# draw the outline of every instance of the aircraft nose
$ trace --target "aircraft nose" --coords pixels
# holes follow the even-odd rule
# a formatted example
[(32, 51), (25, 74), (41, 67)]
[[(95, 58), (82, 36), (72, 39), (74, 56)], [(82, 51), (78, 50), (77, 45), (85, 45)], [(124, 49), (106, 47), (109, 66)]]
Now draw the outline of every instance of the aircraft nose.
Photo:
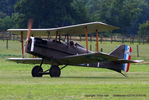
[(34, 38), (32, 36), (29, 41), (26, 39), (25, 46), (25, 52), (30, 53), (28, 52), (33, 52), (34, 48)]

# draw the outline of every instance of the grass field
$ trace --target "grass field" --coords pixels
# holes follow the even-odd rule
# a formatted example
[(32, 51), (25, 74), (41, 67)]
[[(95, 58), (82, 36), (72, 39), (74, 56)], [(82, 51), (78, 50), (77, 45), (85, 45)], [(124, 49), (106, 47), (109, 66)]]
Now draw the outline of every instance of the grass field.
[[(0, 100), (89, 100), (93, 99), (98, 100), (133, 100), (131, 99), (140, 100), (148, 100), (149, 98), (149, 65), (145, 64), (132, 64), (130, 68), (130, 71), (127, 73), (128, 77), (124, 77), (120, 74), (106, 69), (88, 68), (76, 67), (69, 66), (66, 68), (62, 70), (62, 73), (60, 78), (50, 78), (49, 75), (45, 76), (42, 78), (32, 78), (30, 73), (33, 66), (34, 65), (29, 65), (17, 64), (12, 62), (8, 62), (5, 60), (9, 57), (17, 57), (21, 56), (20, 50), (20, 46), (19, 42), (15, 41), (10, 41), (9, 44), (9, 48), (7, 51), (5, 48), (5, 41), (0, 41), (0, 96)], [(143, 45), (138, 46), (143, 50), (139, 51), (142, 52), (142, 53), (138, 59), (145, 59), (145, 61), (149, 61), (149, 53), (148, 55), (149, 45), (147, 44)], [(104, 43), (99, 46), (102, 46), (107, 53), (114, 49), (117, 46), (121, 44), (117, 43), (113, 43), (113, 44), (108, 43)], [(135, 50), (134, 51), (133, 55), (133, 59), (136, 59)], [(44, 69), (46, 69), (50, 66), (44, 65)], [(133, 47), (131, 48), (135, 48), (136, 44), (131, 46)]]

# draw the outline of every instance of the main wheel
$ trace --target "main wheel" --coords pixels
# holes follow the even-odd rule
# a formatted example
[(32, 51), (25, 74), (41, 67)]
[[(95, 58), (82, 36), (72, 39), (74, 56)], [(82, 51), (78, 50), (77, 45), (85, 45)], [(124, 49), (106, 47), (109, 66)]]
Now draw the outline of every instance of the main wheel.
[(60, 77), (61, 71), (59, 67), (57, 66), (51, 66), (51, 67), (49, 71), (50, 76), (53, 77)]
[(42, 74), (39, 72), (43, 72), (43, 69), (39, 66), (35, 66), (32, 70), (32, 77), (42, 77)]

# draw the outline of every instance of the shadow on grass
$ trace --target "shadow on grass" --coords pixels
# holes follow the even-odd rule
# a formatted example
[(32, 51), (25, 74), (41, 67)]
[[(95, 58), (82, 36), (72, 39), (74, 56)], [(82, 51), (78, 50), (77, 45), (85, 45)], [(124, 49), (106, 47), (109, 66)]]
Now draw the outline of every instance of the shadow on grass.
[(40, 80), (44, 79), (42, 80), (48, 79), (46, 80), (53, 79), (57, 79), (62, 80), (60, 79), (64, 80), (62, 79), (69, 79), (67, 80), (72, 79), (80, 79), (78, 80), (83, 79), (92, 79), (90, 80), (94, 79), (97, 80), (95, 79), (100, 80), (100, 79), (103, 80), (132, 80), (130, 81), (135, 80), (146, 80), (147, 78), (147, 81), (149, 77), (138, 76), (134, 77), (130, 76), (126, 77), (122, 76), (110, 76), (112, 77), (108, 76), (67, 76), (53, 77), (52, 78), (48, 75), (41, 77), (24, 76), (19, 76), (14, 78), (17, 79), (42, 79)]
[(98, 76), (89, 76), (91, 77), (87, 76), (61, 76), (60, 79), (64, 79), (62, 78), (66, 79), (70, 79), (68, 78), (73, 79), (126, 79), (128, 78), (121, 76), (123, 77), (105, 77), (107, 76), (104, 77), (100, 76), (102, 77)]

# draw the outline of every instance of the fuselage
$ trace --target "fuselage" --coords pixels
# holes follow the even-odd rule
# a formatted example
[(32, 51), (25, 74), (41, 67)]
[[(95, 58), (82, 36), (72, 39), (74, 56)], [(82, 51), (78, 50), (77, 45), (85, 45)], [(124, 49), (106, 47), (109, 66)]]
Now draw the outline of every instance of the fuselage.
[[(84, 47), (77, 43), (72, 42), (74, 41), (66, 42), (62, 42), (54, 40), (50, 40), (46, 39), (38, 38), (31, 37), (29, 43), (28, 41), (28, 45), (25, 46), (25, 48), (26, 52), (33, 55), (44, 59), (44, 60), (53, 61), (57, 59), (59, 59), (75, 55), (83, 54), (87, 53), (86, 49)], [(121, 72), (122, 66), (122, 64), (117, 63), (110, 61), (106, 61), (108, 62), (102, 62), (86, 64), (80, 64), (78, 65), (77, 63), (77, 66), (92, 67), (101, 68), (105, 68), (113, 70), (119, 72)], [(56, 65), (62, 65), (64, 64), (54, 63)], [(88, 53), (93, 53), (92, 51), (88, 51)], [(72, 64), (75, 65), (76, 67), (76, 64)]]
[[(62, 42), (54, 40), (50, 40), (38, 38), (31, 37), (30, 42), (29, 40), (28, 46), (26, 46), (24, 47), (28, 50), (25, 52), (32, 54), (32, 55), (47, 59), (54, 59), (65, 58), (63, 57), (74, 55), (86, 53), (86, 49), (84, 47), (77, 43), (72, 42), (74, 41), (66, 42)], [(91, 51), (88, 51), (88, 53), (91, 53)]]

